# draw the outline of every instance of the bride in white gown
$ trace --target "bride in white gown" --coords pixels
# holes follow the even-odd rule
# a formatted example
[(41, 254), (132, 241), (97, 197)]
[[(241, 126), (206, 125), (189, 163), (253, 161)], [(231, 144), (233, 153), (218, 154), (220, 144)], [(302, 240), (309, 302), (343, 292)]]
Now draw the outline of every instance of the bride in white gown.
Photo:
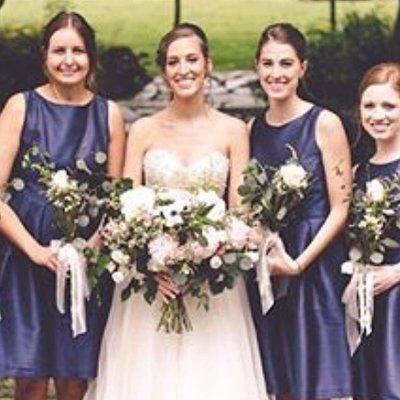
[[(186, 303), (193, 326), (193, 331), (180, 334), (167, 334), (156, 330), (163, 298), (160, 294), (152, 306), (147, 305), (141, 296), (135, 295), (125, 302), (121, 302), (121, 291), (125, 285), (117, 286), (108, 323), (103, 340), (100, 357), (98, 378), (90, 384), (85, 400), (266, 400), (267, 395), (255, 333), (243, 280), (235, 288), (211, 298), (209, 313), (197, 308), (195, 302), (187, 298)], [(182, 24), (166, 35), (160, 44), (157, 60), (170, 87), (173, 95), (169, 107), (153, 116), (136, 121), (131, 130), (128, 145), (125, 174), (141, 184), (143, 178), (147, 185), (186, 188), (201, 185), (214, 188), (222, 197), (226, 192), (230, 206), (238, 204), (237, 188), (241, 180), (241, 173), (248, 159), (248, 138), (245, 125), (240, 121), (214, 110), (205, 103), (203, 93), (205, 79), (211, 68), (206, 37), (198, 27), (188, 24)], [(168, 294), (168, 283), (160, 285), (164, 295)]]

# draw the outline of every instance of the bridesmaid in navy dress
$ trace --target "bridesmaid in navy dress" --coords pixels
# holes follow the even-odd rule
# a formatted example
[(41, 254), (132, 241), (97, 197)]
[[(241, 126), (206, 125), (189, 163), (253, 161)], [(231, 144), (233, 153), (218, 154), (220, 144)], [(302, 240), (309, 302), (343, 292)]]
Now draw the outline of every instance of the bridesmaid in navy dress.
[[(14, 194), (10, 203), (0, 203), (0, 229), (4, 235), (1, 246), (0, 275), (0, 377), (12, 377), (16, 379), (16, 400), (46, 400), (48, 380), (51, 376), (55, 381), (58, 399), (78, 400), (82, 398), (86, 387), (86, 379), (96, 376), (99, 348), (111, 298), (112, 284), (103, 281), (101, 306), (93, 294), (87, 305), (87, 319), (88, 329), (86, 333), (73, 339), (69, 312), (63, 315), (57, 311), (55, 303), (55, 271), (60, 263), (49, 246), (50, 240), (60, 238), (61, 234), (56, 227), (51, 207), (44, 196), (36, 175), (21, 168), (22, 156), (34, 142), (47, 152), (57, 168), (75, 167), (76, 158), (83, 158), (91, 169), (100, 168), (95, 161), (95, 154), (100, 151), (108, 154), (107, 170), (112, 175), (119, 178), (122, 168), (125, 137), (121, 115), (116, 105), (96, 95), (88, 88), (94, 77), (96, 62), (96, 50), (93, 30), (80, 15), (73, 13), (60, 13), (51, 20), (44, 30), (42, 47), (44, 68), (49, 82), (33, 90), (17, 94), (10, 98), (0, 117), (0, 183), (5, 185), (8, 180), (18, 176), (25, 181), (25, 189)], [(82, 234), (93, 243), (96, 239), (96, 225)]]
[(340, 238), (346, 221), (348, 206), (346, 199), (351, 183), (351, 172), (349, 148), (343, 126), (336, 115), (300, 98), (297, 91), (307, 67), (305, 37), (290, 24), (280, 23), (268, 26), (261, 35), (255, 61), (261, 85), (268, 97), (269, 108), (251, 122), (251, 155), (263, 164), (278, 166), (284, 163), (290, 155), (285, 145), (290, 144), (297, 152), (303, 166), (313, 174), (313, 180), (306, 199), (301, 205), (289, 227), (280, 233), (282, 241), (276, 241), (269, 253), (269, 260), (274, 277), (273, 285), (287, 286), (287, 295), (277, 300), (267, 315), (262, 315), (256, 282), (249, 282), (249, 294), (263, 360), (268, 390), (273, 394), (290, 399), (322, 399), (347, 397), (352, 395), (350, 357), (345, 332), (344, 316), (341, 301), (341, 289), (340, 266), (346, 257), (344, 246)]
[[(400, 268), (400, 249), (386, 251), (384, 265), (374, 267), (374, 311), (373, 330), (371, 334), (363, 339), (353, 358), (355, 393), (357, 399), (370, 400), (389, 400), (400, 399)], [(365, 188), (366, 182), (377, 177), (389, 177), (400, 170), (400, 64), (379, 64), (371, 69), (365, 74), (360, 86), (360, 114), (362, 126), (366, 133), (376, 141), (376, 151), (369, 161), (358, 166), (356, 173), (355, 181), (361, 188)], [(400, 235), (398, 229), (393, 229), (390, 236), (400, 243)]]

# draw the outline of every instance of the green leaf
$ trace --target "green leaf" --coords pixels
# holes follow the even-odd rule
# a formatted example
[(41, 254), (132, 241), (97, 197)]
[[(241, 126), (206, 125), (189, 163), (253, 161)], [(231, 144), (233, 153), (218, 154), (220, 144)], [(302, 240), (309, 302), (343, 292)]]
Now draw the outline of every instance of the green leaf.
[(125, 301), (129, 299), (131, 295), (132, 290), (131, 285), (127, 285), (129, 286), (125, 288), (121, 293), (121, 297), (122, 301)]
[(392, 249), (396, 249), (400, 248), (400, 244), (394, 240), (390, 238), (384, 238), (386, 239), (382, 240), (382, 244), (386, 247)]

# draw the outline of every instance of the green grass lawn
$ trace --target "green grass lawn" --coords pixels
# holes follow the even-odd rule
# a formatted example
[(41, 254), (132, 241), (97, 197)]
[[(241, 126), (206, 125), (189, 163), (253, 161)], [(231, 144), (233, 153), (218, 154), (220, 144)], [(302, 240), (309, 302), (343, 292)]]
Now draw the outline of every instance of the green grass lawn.
[[(250, 68), (253, 55), (259, 33), (268, 23), (285, 20), (295, 24), (305, 31), (311, 28), (328, 29), (329, 1), (297, 0), (182, 0), (182, 20), (193, 21), (204, 27), (209, 36), (216, 66), (220, 70), (239, 68)], [(150, 54), (151, 62), (159, 39), (172, 25), (174, 0), (68, 0), (78, 12), (82, 12), (95, 27), (100, 40), (107, 44), (121, 44), (128, 45), (137, 51), (143, 51)], [(0, 25), (41, 25), (45, 18), (44, 4), (47, 0), (6, 0), (5, 5), (0, 12)], [(364, 13), (373, 11), (387, 18), (393, 18), (397, 9), (398, 0), (363, 0), (359, 1), (338, 1), (338, 18), (339, 24), (346, 13), (354, 11)], [(154, 64), (151, 68), (154, 72)]]

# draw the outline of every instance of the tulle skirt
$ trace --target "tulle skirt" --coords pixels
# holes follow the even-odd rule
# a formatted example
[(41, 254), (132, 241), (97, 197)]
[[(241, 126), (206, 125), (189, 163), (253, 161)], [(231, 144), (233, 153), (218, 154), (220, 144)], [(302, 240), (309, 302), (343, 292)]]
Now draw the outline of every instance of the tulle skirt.
[(256, 337), (243, 281), (241, 280), (234, 289), (211, 298), (209, 313), (197, 307), (197, 303), (190, 298), (186, 304), (193, 326), (193, 331), (180, 334), (167, 334), (156, 330), (160, 315), (161, 300), (157, 299), (151, 307), (140, 296), (135, 295), (125, 302), (120, 301), (121, 288), (116, 288), (111, 312), (103, 339), (101, 351), (98, 378), (91, 383), (85, 400), (224, 400), (268, 400)]

